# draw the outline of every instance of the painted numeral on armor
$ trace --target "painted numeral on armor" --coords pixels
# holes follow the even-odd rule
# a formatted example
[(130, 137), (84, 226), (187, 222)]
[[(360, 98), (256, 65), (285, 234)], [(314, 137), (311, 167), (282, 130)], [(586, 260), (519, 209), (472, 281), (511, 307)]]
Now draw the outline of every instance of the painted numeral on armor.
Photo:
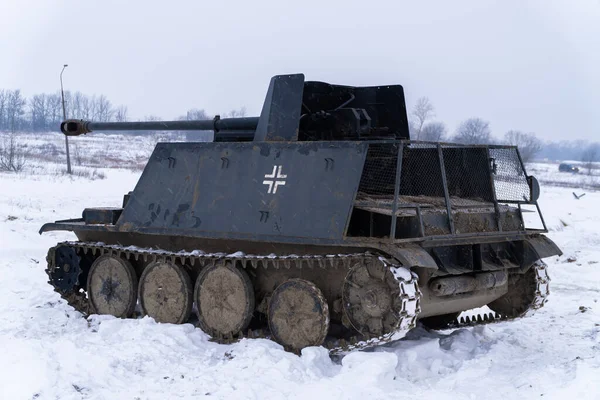
[(260, 222), (266, 223), (269, 217), (269, 211), (260, 211)]
[(223, 169), (227, 169), (229, 166), (229, 159), (226, 157), (221, 157), (222, 163), (221, 168)]
[(334, 159), (330, 158), (325, 158), (325, 170), (333, 170), (334, 166)]

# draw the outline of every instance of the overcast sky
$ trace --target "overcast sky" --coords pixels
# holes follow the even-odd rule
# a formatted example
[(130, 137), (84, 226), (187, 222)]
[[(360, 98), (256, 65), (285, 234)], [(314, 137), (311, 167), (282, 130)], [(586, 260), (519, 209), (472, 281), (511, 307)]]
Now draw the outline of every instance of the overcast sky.
[(132, 120), (152, 114), (170, 120), (192, 108), (204, 108), (210, 113), (222, 113), (245, 105), (250, 115), (258, 115), (270, 77), (276, 74), (303, 72), (307, 79), (350, 85), (403, 84), (409, 108), (419, 96), (428, 96), (436, 108), (436, 119), (446, 123), (452, 134), (460, 121), (475, 115), (490, 121), (493, 134), (499, 136), (511, 128), (535, 132), (544, 139), (600, 139), (600, 0), (474, 1), (349, 1), (219, 1), (156, 1), (0, 0), (0, 89), (20, 89), (27, 97), (40, 92), (54, 92), (60, 88), (59, 74), (63, 64), (70, 64), (64, 74), (65, 89), (105, 95), (116, 105), (127, 104)]

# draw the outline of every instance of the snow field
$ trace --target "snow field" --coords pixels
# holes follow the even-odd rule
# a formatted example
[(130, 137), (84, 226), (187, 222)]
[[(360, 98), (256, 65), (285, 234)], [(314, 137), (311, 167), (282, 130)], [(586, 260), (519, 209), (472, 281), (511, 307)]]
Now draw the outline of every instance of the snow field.
[(541, 162), (535, 162), (526, 166), (528, 174), (535, 176), (543, 187), (549, 185), (555, 186), (572, 187), (579, 195), (582, 189), (589, 189), (600, 190), (600, 165), (597, 163), (594, 164), (595, 168), (591, 170), (589, 175), (588, 170), (580, 163), (571, 163), (580, 168), (580, 172), (575, 174), (571, 173), (562, 173), (558, 172), (558, 162), (543, 163)]
[(299, 356), (284, 352), (280, 345), (267, 340), (244, 340), (231, 345), (220, 345), (210, 342), (208, 336), (190, 324), (178, 325), (158, 324), (149, 318), (121, 320), (105, 316), (82, 317), (52, 291), (44, 274), (46, 250), (60, 241), (76, 239), (71, 233), (53, 232), (39, 236), (37, 231), (44, 222), (79, 217), (86, 206), (119, 206), (124, 194), (134, 187), (140, 171), (99, 169), (107, 178), (92, 181), (84, 178), (42, 174), (0, 174), (0, 399), (156, 399), (189, 398), (258, 399), (430, 399), (566, 399), (600, 399), (600, 193), (590, 191), (578, 201), (571, 195), (572, 189), (543, 186), (540, 206), (550, 230), (549, 236), (565, 251), (563, 256), (546, 259), (552, 280), (550, 302), (532, 317), (516, 321), (442, 332), (428, 332), (421, 328), (411, 331), (405, 339), (382, 348), (331, 359), (324, 348), (308, 348)]

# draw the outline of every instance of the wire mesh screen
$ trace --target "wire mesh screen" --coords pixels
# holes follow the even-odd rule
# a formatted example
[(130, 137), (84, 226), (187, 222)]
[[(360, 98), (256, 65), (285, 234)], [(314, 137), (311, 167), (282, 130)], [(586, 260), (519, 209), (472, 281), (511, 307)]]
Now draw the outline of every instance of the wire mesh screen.
[[(514, 206), (498, 205), (498, 202), (526, 203), (530, 201), (530, 191), (526, 176), (516, 148), (503, 146), (475, 146), (403, 141), (405, 142), (370, 143), (360, 183), (356, 205), (362, 209), (376, 214), (395, 215), (389, 230), (396, 233), (389, 237), (406, 237), (502, 231), (516, 231), (521, 229), (522, 218)], [(397, 182), (398, 156), (401, 156), (400, 175)], [(384, 227), (377, 235), (386, 236)], [(398, 189), (399, 197), (395, 200), (394, 193)]]
[(445, 195), (440, 165), (439, 153), (436, 145), (425, 143), (412, 143), (404, 146), (403, 153), (400, 188), (400, 194), (405, 200), (417, 202), (424, 200), (423, 197), (443, 200)]
[(494, 171), (493, 178), (497, 201), (501, 202), (505, 201), (512, 202), (521, 202), (530, 200), (530, 191), (525, 172), (520, 161), (516, 148), (490, 148), (489, 151), (492, 167)]
[(492, 206), (494, 199), (491, 176), (490, 175), (490, 163), (487, 148), (483, 147), (460, 147), (446, 147), (442, 148), (448, 190), (451, 203), (457, 206), (469, 206), (484, 205)]
[[(524, 171), (515, 148), (503, 147), (467, 146), (445, 144), (441, 148), (447, 187), (450, 200), (453, 206), (469, 206), (494, 203), (494, 190), (498, 201), (521, 202), (530, 200), (530, 191)], [(399, 193), (403, 202), (413, 197), (445, 198), (444, 187), (439, 151), (436, 143), (403, 142), (402, 154), (401, 179)], [(377, 197), (394, 196), (398, 151), (400, 144), (396, 143), (376, 143), (370, 144), (359, 188), (361, 194)]]
[(396, 172), (399, 143), (386, 143), (384, 144), (379, 143), (375, 144), (370, 144), (368, 150), (366, 159), (359, 187), (359, 192), (365, 195), (378, 196), (393, 196), (395, 191)]

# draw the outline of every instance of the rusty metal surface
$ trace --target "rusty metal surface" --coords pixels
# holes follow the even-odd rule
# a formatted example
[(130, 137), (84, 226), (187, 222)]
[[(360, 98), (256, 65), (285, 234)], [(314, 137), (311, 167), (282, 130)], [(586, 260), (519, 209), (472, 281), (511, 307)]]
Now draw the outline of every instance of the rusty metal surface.
[(472, 292), (480, 290), (490, 289), (501, 286), (506, 285), (508, 277), (508, 273), (502, 269), (501, 271), (497, 271), (484, 273), (479, 273), (472, 276), (460, 276), (436, 278), (429, 282), (429, 288), (431, 292), (437, 296), (448, 296), (452, 295)]
[[(418, 318), (423, 318), (464, 311), (477, 308), (482, 307), (504, 295), (507, 291), (507, 286), (505, 285), (488, 289), (478, 290), (471, 292), (457, 294), (446, 296), (439, 296), (433, 293), (430, 287), (429, 282), (439, 277), (439, 271), (422, 268), (415, 268), (414, 271), (418, 274), (421, 292), (422, 292), (421, 311)], [(473, 274), (472, 273), (465, 273), (457, 276), (467, 276)]]
[(548, 300), (550, 280), (547, 265), (539, 259), (529, 270), (524, 273), (517, 271), (512, 271), (509, 275), (509, 281), (505, 292), (494, 300), (488, 303), (492, 313), (478, 311), (473, 314), (472, 310), (464, 317), (461, 312), (455, 313), (456, 318), (452, 318), (452, 314), (441, 315), (440, 318), (434, 317), (423, 318), (424, 325), (431, 329), (440, 329), (457, 328), (496, 323), (531, 316), (538, 310), (543, 307)]

